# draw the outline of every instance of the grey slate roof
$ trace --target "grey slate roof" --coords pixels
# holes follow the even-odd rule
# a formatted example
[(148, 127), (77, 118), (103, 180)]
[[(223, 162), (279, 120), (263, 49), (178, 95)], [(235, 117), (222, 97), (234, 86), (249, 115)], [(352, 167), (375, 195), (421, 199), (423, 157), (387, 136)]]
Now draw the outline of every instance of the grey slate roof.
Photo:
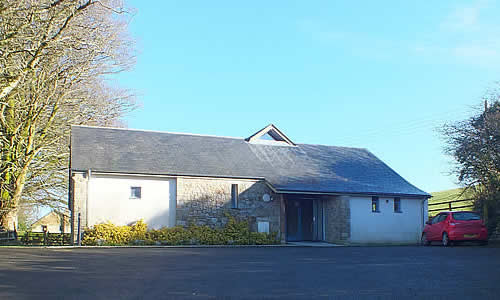
[(409, 183), (366, 149), (306, 144), (297, 144), (297, 146), (280, 146), (245, 142), (245, 139), (145, 131), (79, 126), (73, 126), (71, 138), (71, 170), (76, 171), (90, 170), (98, 172), (145, 174), (251, 178), (265, 178), (277, 191), (367, 194), (376, 194), (429, 197), (429, 195)]

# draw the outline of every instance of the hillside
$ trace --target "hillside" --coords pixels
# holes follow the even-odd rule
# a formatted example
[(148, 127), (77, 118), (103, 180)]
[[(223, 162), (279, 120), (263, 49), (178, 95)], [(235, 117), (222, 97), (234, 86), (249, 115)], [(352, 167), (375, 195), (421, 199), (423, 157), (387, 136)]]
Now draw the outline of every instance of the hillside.
[[(432, 197), (429, 200), (429, 204), (436, 203), (451, 201), (459, 200), (463, 200), (472, 198), (471, 192), (467, 192), (462, 195), (461, 194), (463, 190), (461, 187), (456, 189), (447, 190), (436, 192), (431, 193)], [(429, 210), (440, 209), (445, 210), (449, 210), (448, 204), (440, 204), (442, 205), (429, 206)], [(452, 208), (455, 207), (468, 205), (472, 205), (474, 201), (469, 201), (452, 203)], [(457, 210), (465, 210), (472, 211), (474, 207), (468, 207), (466, 208), (461, 208)], [(434, 212), (429, 212), (429, 216), (433, 216), (440, 212), (438, 211), (432, 211)]]

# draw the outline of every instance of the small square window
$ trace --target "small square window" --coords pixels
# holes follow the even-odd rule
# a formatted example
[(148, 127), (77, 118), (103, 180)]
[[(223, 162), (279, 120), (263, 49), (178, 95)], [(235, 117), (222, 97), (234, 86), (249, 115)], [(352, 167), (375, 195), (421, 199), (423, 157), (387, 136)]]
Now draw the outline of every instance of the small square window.
[(372, 196), (372, 212), (379, 212), (379, 197), (374, 196), (373, 198)]
[(398, 213), (402, 212), (401, 209), (401, 199), (399, 197), (395, 197), (397, 198), (394, 198), (394, 212), (398, 212)]
[(232, 184), (231, 187), (231, 207), (234, 208), (238, 208), (238, 185), (236, 184)]
[(141, 193), (142, 195), (141, 187), (131, 187), (130, 194), (130, 198), (133, 199), (141, 199)]

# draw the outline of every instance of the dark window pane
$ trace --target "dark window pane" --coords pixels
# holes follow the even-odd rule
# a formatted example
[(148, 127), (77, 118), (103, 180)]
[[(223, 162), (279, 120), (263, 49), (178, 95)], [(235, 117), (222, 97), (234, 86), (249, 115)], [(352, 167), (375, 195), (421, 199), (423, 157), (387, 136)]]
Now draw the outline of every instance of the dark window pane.
[(134, 199), (140, 199), (141, 197), (141, 187), (131, 187), (131, 192), (130, 197)]
[(397, 198), (394, 198), (394, 211), (397, 212), (401, 212), (401, 201), (399, 197), (395, 197)]
[(372, 196), (372, 212), (378, 212), (379, 210), (379, 198), (374, 196), (373, 198)]
[(232, 184), (231, 187), (231, 202), (232, 208), (238, 208), (238, 185), (236, 184)]

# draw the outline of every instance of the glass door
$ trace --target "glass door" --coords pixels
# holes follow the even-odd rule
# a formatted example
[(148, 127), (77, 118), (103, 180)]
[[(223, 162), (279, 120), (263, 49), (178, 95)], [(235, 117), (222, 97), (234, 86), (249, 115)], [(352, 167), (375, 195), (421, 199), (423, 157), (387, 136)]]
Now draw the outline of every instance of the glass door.
[(322, 199), (314, 199), (313, 202), (313, 240), (315, 241), (319, 241), (323, 240), (324, 225), (323, 218), (323, 203)]

